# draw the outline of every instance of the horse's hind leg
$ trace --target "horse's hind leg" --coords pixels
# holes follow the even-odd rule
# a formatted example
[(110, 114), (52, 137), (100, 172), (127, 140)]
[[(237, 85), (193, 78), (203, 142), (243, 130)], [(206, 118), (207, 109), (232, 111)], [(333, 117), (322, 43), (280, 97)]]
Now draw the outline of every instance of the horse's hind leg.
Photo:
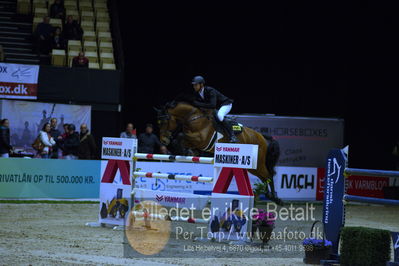
[(282, 201), (277, 195), (275, 189), (273, 177), (266, 167), (266, 161), (268, 145), (266, 139), (259, 133), (255, 131), (251, 132), (247, 132), (247, 136), (252, 136), (242, 140), (246, 141), (241, 143), (254, 144), (258, 144), (258, 158), (257, 169), (253, 169), (249, 170), (250, 173), (258, 177), (263, 182), (268, 184), (268, 190), (266, 193), (266, 197), (274, 202), (279, 205), (283, 205)]

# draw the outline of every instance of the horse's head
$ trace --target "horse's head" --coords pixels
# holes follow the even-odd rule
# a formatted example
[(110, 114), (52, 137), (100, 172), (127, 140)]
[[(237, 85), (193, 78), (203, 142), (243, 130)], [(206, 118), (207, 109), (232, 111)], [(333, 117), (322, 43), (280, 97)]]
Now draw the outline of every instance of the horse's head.
[(160, 131), (160, 140), (163, 145), (168, 146), (172, 140), (173, 134), (177, 128), (177, 124), (176, 117), (172, 114), (171, 114), (169, 110), (171, 108), (169, 104), (168, 104), (163, 107), (160, 109), (153, 108), (156, 110), (157, 114), (157, 118), (158, 124)]

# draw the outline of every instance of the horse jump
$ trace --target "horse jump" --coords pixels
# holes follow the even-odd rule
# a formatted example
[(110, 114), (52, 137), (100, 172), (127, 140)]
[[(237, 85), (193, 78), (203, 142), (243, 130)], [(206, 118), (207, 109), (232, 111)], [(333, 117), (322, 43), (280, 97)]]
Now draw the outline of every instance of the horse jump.
[[(177, 139), (178, 134), (184, 135), (178, 146), (187, 148), (197, 152), (205, 152), (214, 153), (214, 146), (216, 141), (221, 143), (228, 142), (228, 138), (224, 137), (217, 141), (218, 132), (217, 134), (215, 119), (212, 110), (203, 110), (195, 107), (190, 104), (183, 102), (172, 102), (167, 104), (160, 110), (157, 109), (160, 132), (160, 141), (167, 146)], [(271, 200), (278, 204), (282, 204), (275, 191), (273, 179), (275, 172), (275, 167), (279, 157), (280, 151), (278, 142), (269, 136), (264, 136), (260, 133), (248, 127), (242, 127), (242, 132), (236, 136), (241, 144), (253, 144), (258, 145), (258, 163), (256, 169), (247, 170), (252, 174), (256, 176), (263, 182), (267, 183), (270, 189), (266, 196)]]
[[(175, 162), (183, 162), (199, 164), (214, 164), (214, 158), (212, 157), (180, 156), (176, 155), (152, 154), (136, 153), (134, 155), (134, 160), (133, 169), (136, 170), (135, 163), (137, 159), (154, 160), (166, 161)], [(160, 173), (137, 171), (133, 171), (133, 177), (158, 178), (162, 179), (177, 180), (197, 182), (201, 182), (210, 183), (215, 182), (214, 177), (193, 176), (185, 175), (176, 175), (172, 174)], [(150, 214), (146, 217), (166, 220), (187, 222), (190, 223), (208, 223), (208, 221), (203, 219), (196, 218), (190, 217), (182, 217), (178, 216), (172, 217), (162, 217), (157, 214)], [(211, 196), (198, 195), (185, 193), (173, 193), (177, 196), (182, 196), (187, 197), (195, 195), (196, 198), (200, 200), (205, 201), (209, 203)], [(148, 191), (144, 189), (138, 189), (133, 186), (132, 193), (132, 197), (141, 192), (150, 194), (153, 191)], [(139, 218), (147, 214), (140, 212), (134, 211), (133, 214)]]
[(196, 163), (213, 164), (214, 162), (214, 158), (212, 157), (203, 157), (187, 156), (171, 155), (157, 154), (153, 154), (135, 153), (134, 157), (137, 159), (159, 160), (163, 160), (181, 162), (192, 162)]
[(370, 176), (378, 178), (382, 177), (399, 178), (399, 171), (387, 171), (362, 169), (346, 168), (347, 164), (347, 157), (342, 150), (331, 150), (327, 159), (326, 174), (324, 182), (323, 222), (325, 228), (326, 238), (333, 242), (333, 254), (338, 258), (338, 248), (341, 229), (344, 227), (345, 221), (345, 204), (349, 202), (357, 202), (384, 205), (392, 205), (399, 206), (399, 200), (384, 199), (351, 195), (346, 194), (347, 185), (346, 178), (356, 175), (361, 176)]
[[(365, 176), (378, 177), (382, 177), (399, 178), (399, 172), (397, 171), (370, 170), (365, 169), (347, 168), (344, 171), (344, 175), (346, 178), (350, 176), (356, 175)], [(395, 200), (375, 198), (359, 196), (344, 194), (343, 199), (344, 201), (348, 202), (352, 201), (353, 202), (360, 202), (373, 204), (388, 205), (394, 205), (399, 206), (399, 200)]]

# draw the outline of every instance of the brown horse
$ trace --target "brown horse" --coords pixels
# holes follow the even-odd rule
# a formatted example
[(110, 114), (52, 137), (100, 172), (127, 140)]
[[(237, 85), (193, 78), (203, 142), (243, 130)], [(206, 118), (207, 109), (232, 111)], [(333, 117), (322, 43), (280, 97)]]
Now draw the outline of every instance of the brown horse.
[[(163, 145), (168, 146), (177, 133), (183, 133), (183, 138), (181, 145), (189, 149), (199, 152), (208, 152), (213, 153), (214, 144), (217, 138), (216, 123), (214, 119), (213, 110), (197, 108), (185, 102), (173, 102), (167, 104), (162, 110), (157, 109), (158, 115), (158, 122), (160, 129), (160, 140)], [(269, 184), (271, 190), (265, 195), (271, 200), (278, 204), (282, 204), (281, 200), (277, 197), (274, 187), (273, 176), (276, 174), (274, 168), (278, 160), (280, 152), (278, 142), (269, 136), (264, 136), (251, 128), (243, 127), (242, 133), (237, 136), (239, 143), (246, 144), (255, 144), (259, 146), (258, 151), (258, 160), (257, 169), (252, 169), (248, 171), (256, 176), (261, 180)], [(229, 138), (223, 136), (218, 142), (228, 142)]]

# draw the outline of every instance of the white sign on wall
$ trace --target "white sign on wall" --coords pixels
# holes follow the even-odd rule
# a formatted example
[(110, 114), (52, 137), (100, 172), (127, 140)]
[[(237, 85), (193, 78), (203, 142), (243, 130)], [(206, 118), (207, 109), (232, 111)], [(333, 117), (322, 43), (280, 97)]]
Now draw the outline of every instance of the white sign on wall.
[(102, 140), (102, 159), (121, 160), (130, 161), (133, 159), (134, 155), (134, 147), (137, 146), (137, 139), (119, 138), (114, 138), (104, 137)]
[(196, 210), (196, 211), (204, 209), (208, 204), (210, 198), (209, 194), (208, 196), (190, 193), (183, 193), (179, 192), (179, 193), (167, 191), (161, 191), (142, 189), (135, 189), (135, 200), (139, 200), (140, 202), (150, 200), (158, 203), (165, 207), (171, 207), (186, 208)]
[(214, 167), (230, 167), (234, 168), (255, 169), (257, 168), (258, 145), (243, 144), (227, 143), (217, 143), (215, 148), (214, 161)]
[[(274, 176), (275, 188), (279, 197), (285, 200), (316, 200), (317, 180), (322, 177), (317, 168), (311, 167), (276, 167), (276, 175)], [(206, 195), (211, 193), (213, 187), (211, 183), (207, 183), (173, 180), (165, 179), (145, 178), (138, 177), (136, 180), (136, 188), (140, 188), (157, 191), (166, 191), (188, 193), (193, 193)], [(209, 164), (198, 164), (171, 162), (153, 162), (137, 161), (137, 167), (142, 171), (150, 171), (174, 174), (193, 175), (211, 176), (213, 172), (213, 167)], [(228, 191), (231, 193), (239, 193), (234, 177)], [(253, 188), (255, 183), (261, 182), (259, 178), (249, 173), (250, 182)], [(120, 177), (114, 181), (121, 183)]]
[(319, 177), (320, 179), (318, 168), (300, 167), (276, 167), (276, 175), (274, 178), (275, 183), (275, 187), (279, 197), (283, 199), (290, 200), (315, 200), (317, 188), (317, 181)]

